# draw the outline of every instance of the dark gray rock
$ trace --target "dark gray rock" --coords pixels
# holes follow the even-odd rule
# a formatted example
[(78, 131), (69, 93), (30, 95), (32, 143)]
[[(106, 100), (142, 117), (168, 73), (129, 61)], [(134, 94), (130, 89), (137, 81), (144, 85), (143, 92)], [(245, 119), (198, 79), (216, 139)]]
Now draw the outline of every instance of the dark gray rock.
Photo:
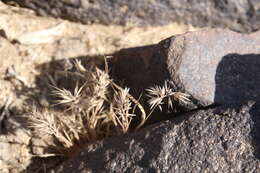
[(259, 172), (260, 166), (260, 127), (259, 104), (250, 103), (243, 106), (239, 109), (223, 107), (219, 107), (214, 109), (202, 110), (188, 113), (171, 120), (149, 127), (135, 134), (128, 135), (123, 137), (114, 137), (97, 143), (87, 147), (69, 161), (64, 163), (59, 169), (58, 173), (72, 173), (95, 172), (140, 172), (144, 173), (163, 172), (213, 172), (224, 173), (228, 172), (233, 173), (241, 172), (254, 173)]
[[(18, 0), (17, 3), (24, 7), (27, 7), (35, 10), (40, 15), (50, 15), (84, 23), (121, 24), (126, 25), (126, 24), (149, 25), (160, 25), (175, 22), (179, 22), (201, 27), (209, 26), (216, 27), (227, 27), (237, 31), (248, 32), (256, 30), (260, 28), (260, 0), (199, 0), (201, 1), (193, 0), (153, 0), (149, 1), (145, 0), (71, 0), (44, 0), (46, 1), (38, 0)], [(7, 2), (11, 0), (4, 0)]]
[[(177, 35), (162, 41), (157, 45), (140, 48), (135, 48), (127, 50), (123, 50), (115, 54), (114, 77), (124, 80), (126, 85), (130, 87), (139, 94), (143, 91), (143, 89), (156, 84), (162, 85), (166, 79), (172, 81), (176, 90), (185, 92), (190, 94), (193, 98), (194, 103), (198, 105), (207, 106), (213, 104), (238, 104), (249, 101), (258, 101), (260, 98), (260, 42), (260, 31), (250, 35), (236, 33), (228, 30), (216, 29), (188, 33), (181, 35)], [(149, 51), (149, 55), (144, 53)]]

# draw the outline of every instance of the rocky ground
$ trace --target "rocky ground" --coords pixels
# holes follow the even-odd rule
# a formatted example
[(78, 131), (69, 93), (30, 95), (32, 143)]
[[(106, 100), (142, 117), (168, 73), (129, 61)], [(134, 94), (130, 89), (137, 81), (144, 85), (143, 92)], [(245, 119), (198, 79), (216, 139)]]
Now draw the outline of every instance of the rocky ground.
[[(41, 147), (37, 147), (38, 143), (43, 144), (32, 136), (31, 131), (24, 125), (23, 114), (24, 109), (32, 109), (32, 103), (36, 102), (40, 106), (51, 106), (46, 97), (46, 92), (50, 92), (46, 88), (46, 74), (53, 70), (50, 66), (50, 62), (57, 61), (62, 61), (66, 59), (79, 57), (94, 58), (103, 58), (103, 56), (111, 54), (123, 48), (147, 45), (156, 43), (163, 39), (175, 34), (179, 34), (188, 31), (197, 30), (194, 27), (175, 23), (160, 27), (146, 27), (118, 26), (114, 25), (108, 26), (98, 24), (86, 25), (75, 23), (60, 19), (56, 19), (49, 17), (38, 17), (33, 11), (0, 3), (0, 18), (1, 28), (0, 45), (1, 59), (0, 72), (1, 76), (0, 81), (0, 104), (2, 108), (0, 115), (1, 124), (0, 165), (1, 172), (19, 172), (25, 169), (30, 165), (33, 155), (43, 155)], [(40, 161), (39, 165), (35, 166), (42, 170), (45, 161)], [(48, 33), (42, 36), (43, 32)]]
[[(159, 23), (160, 15), (148, 20), (145, 12), (143, 15), (130, 10), (135, 4), (140, 13), (143, 1), (133, 4), (121, 3), (117, 1), (113, 5), (107, 1), (108, 8), (112, 5), (120, 7), (120, 11), (116, 13), (112, 11), (106, 19), (104, 15), (108, 13), (99, 1), (80, 4), (77, 11), (75, 5), (76, 1), (50, 1), (53, 6), (46, 5), (44, 1), (14, 1), (8, 0), (0, 3), (0, 53), (1, 57), (0, 72), (0, 172), (6, 173), (17, 172), (75, 172), (79, 173), (88, 172), (250, 172), (255, 173), (260, 171), (260, 136), (259, 97), (260, 89), (258, 68), (260, 64), (260, 32), (245, 34), (237, 33), (227, 29), (209, 29), (209, 27), (226, 27), (238, 31), (249, 32), (259, 30), (259, 2), (251, 0), (246, 2), (230, 1), (229, 6), (224, 2), (213, 5), (215, 1), (207, 3), (208, 11), (197, 14), (198, 10), (194, 9), (193, 17), (188, 13), (177, 12), (173, 14), (171, 10), (177, 8), (178, 3), (167, 4), (153, 1), (145, 8), (150, 14), (167, 7), (161, 15), (174, 14), (172, 18), (165, 18), (165, 22)], [(184, 92), (190, 95), (191, 101), (187, 104), (177, 106), (173, 111), (155, 112), (147, 122), (155, 123), (138, 132), (121, 137), (115, 137), (84, 146), (80, 151), (65, 161), (64, 157), (57, 155), (52, 155), (46, 149), (48, 145), (48, 138), (40, 135), (29, 127), (28, 120), (28, 111), (36, 109), (45, 109), (51, 112), (53, 103), (49, 96), (48, 82), (53, 78), (54, 71), (71, 65), (68, 59), (80, 59), (89, 62), (95, 61), (96, 64), (102, 64), (105, 55), (112, 55), (111, 67), (111, 76), (130, 88), (131, 94), (138, 98), (145, 88), (155, 85), (163, 85), (164, 81), (168, 80), (174, 90)], [(204, 25), (200, 23), (196, 26), (208, 26), (203, 28), (194, 27), (197, 20), (203, 16)], [(181, 22), (176, 17), (185, 17), (184, 24), (176, 23), (171, 21)], [(89, 16), (88, 9), (96, 12), (97, 16)], [(181, 9), (190, 13), (191, 5)], [(130, 18), (142, 24), (129, 23)], [(58, 10), (62, 4), (65, 10)], [(22, 8), (18, 6), (28, 7), (34, 10)], [(231, 9), (228, 14), (225, 9)], [(80, 21), (87, 24), (76, 23)], [(197, 5), (203, 5), (202, 1)], [(218, 13), (221, 8), (223, 12)], [(55, 18), (49, 16), (62, 17)], [(241, 19), (236, 18), (241, 15)]]

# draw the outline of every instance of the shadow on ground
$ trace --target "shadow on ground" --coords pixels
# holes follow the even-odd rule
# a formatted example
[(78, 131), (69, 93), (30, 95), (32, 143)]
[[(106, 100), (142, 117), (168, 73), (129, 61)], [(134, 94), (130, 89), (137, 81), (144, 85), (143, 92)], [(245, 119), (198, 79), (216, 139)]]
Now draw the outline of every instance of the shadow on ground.
[[(70, 69), (73, 65), (72, 62), (77, 59), (82, 61), (82, 64), (86, 67), (96, 64), (101, 68), (103, 68), (103, 64), (101, 63), (100, 56), (83, 56), (81, 57), (73, 57), (70, 62), (66, 59), (54, 61), (55, 60), (39, 65), (36, 70), (40, 71), (40, 74), (36, 78), (36, 87), (29, 87), (26, 85), (22, 85), (18, 87), (14, 90), (18, 98), (23, 98), (24, 102), (19, 108), (12, 106), (7, 107), (6, 105), (0, 106), (0, 116), (1, 118), (3, 114), (3, 120), (0, 118), (0, 134), (7, 135), (16, 135), (16, 129), (22, 129), (30, 135), (31, 129), (31, 125), (28, 118), (28, 112), (32, 111), (35, 108), (40, 110), (45, 108), (50, 109), (53, 111), (61, 112), (59, 107), (54, 107), (52, 106), (54, 98), (51, 93), (52, 87), (51, 89), (50, 83), (52, 86), (54, 81), (58, 87), (70, 89), (74, 89), (75, 85), (75, 80), (70, 77), (59, 74), (65, 70), (72, 70)], [(64, 161), (64, 157), (57, 156), (57, 157), (42, 158), (37, 156), (32, 158), (32, 160), (26, 171), (30, 173), (39, 172), (45, 172), (46, 170), (50, 170)], [(37, 142), (31, 142), (30, 147), (32, 153), (37, 155), (39, 153), (34, 153), (35, 148), (39, 148), (39, 150), (44, 150), (43, 153), (56, 153), (53, 147), (48, 147), (48, 142), (43, 141), (39, 137), (33, 135), (32, 140)]]

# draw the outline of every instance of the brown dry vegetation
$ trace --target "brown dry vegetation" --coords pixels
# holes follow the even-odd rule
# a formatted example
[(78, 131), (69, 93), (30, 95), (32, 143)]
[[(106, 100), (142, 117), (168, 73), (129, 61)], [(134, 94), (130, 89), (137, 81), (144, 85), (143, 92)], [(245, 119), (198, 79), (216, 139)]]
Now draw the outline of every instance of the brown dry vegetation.
[[(134, 127), (132, 129), (138, 130), (142, 127), (155, 108), (159, 107), (161, 111), (162, 109), (161, 105), (166, 103), (168, 105), (168, 109), (172, 109), (174, 101), (181, 102), (189, 102), (188, 95), (183, 93), (173, 91), (166, 81), (163, 87), (157, 86), (147, 89), (148, 93), (147, 94), (150, 98), (149, 103), (151, 107), (151, 111), (146, 111), (142, 105), (129, 93), (129, 88), (123, 88), (116, 84), (109, 76), (107, 63), (105, 62), (106, 70), (100, 70), (97, 66), (92, 66), (87, 69), (83, 66), (79, 60), (74, 60), (74, 71), (64, 71), (63, 75), (69, 76), (75, 80), (74, 84), (71, 89), (60, 88), (57, 86), (51, 86), (53, 94), (56, 98), (54, 106), (61, 105), (62, 114), (50, 112), (47, 108), (39, 112), (36, 107), (28, 116), (31, 125), (36, 133), (41, 133), (49, 135), (53, 138), (54, 143), (51, 145), (56, 149), (56, 153), (49, 153), (54, 154), (69, 156), (76, 152), (86, 144), (112, 136), (124, 135), (131, 130), (130, 126), (132, 119), (136, 116), (140, 116), (140, 123)], [(136, 109), (139, 109), (140, 113), (136, 114)]]

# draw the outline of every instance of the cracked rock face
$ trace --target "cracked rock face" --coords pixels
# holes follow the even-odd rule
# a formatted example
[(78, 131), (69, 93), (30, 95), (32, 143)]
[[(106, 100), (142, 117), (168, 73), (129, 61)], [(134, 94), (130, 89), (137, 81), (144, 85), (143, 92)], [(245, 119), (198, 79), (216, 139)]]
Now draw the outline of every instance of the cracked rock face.
[(202, 110), (188, 113), (157, 125), (150, 127), (138, 133), (122, 137), (115, 137), (89, 146), (74, 158), (62, 165), (59, 169), (58, 173), (108, 172), (201, 172), (217, 172), (222, 173), (229, 172), (233, 173), (238, 172), (246, 172), (255, 173), (259, 171), (260, 167), (259, 153), (260, 143), (260, 131), (259, 104), (250, 103), (238, 108), (219, 107), (214, 109)]
[[(201, 1), (193, 0), (154, 0), (150, 1), (142, 0), (94, 0), (48, 0), (44, 1), (38, 0), (18, 0), (17, 3), (24, 7), (27, 7), (35, 10), (39, 15), (48, 15), (85, 23), (94, 23), (124, 25), (160, 25), (175, 22), (179, 22), (196, 26), (201, 27), (209, 26), (214, 27), (227, 27), (236, 31), (249, 32), (256, 30), (260, 28), (260, 2), (257, 0), (199, 0)], [(11, 1), (13, 0), (5, 0), (5, 2)]]

